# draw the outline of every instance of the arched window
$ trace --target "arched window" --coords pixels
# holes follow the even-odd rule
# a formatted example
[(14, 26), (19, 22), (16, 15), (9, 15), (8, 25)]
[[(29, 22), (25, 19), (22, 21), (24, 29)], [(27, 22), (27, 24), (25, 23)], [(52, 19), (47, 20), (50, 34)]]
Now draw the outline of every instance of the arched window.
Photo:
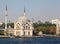
[(19, 36), (20, 35), (20, 31), (16, 31), (16, 35)]
[(27, 30), (28, 28), (29, 30), (29, 26), (30, 27), (28, 23), (27, 22), (25, 26)]
[(17, 23), (17, 29), (20, 29), (20, 25), (21, 24)]
[(24, 30), (24, 34), (25, 36), (25, 32)]
[(30, 32), (28, 32), (28, 35), (30, 35)]

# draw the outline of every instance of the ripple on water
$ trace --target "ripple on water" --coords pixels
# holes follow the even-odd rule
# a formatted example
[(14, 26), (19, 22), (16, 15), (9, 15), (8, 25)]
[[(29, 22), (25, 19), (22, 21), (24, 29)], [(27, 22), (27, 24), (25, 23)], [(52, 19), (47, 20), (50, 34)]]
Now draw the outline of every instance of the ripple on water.
[(60, 44), (60, 38), (52, 37), (34, 37), (30, 38), (0, 38), (0, 44)]

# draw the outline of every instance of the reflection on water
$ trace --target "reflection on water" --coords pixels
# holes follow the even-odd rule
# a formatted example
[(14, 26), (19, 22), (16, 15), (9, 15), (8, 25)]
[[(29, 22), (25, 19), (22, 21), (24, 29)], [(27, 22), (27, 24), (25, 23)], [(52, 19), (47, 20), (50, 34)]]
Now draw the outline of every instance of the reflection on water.
[(0, 44), (60, 44), (60, 38), (52, 37), (37, 37), (39, 38), (35, 37), (33, 38), (0, 38)]

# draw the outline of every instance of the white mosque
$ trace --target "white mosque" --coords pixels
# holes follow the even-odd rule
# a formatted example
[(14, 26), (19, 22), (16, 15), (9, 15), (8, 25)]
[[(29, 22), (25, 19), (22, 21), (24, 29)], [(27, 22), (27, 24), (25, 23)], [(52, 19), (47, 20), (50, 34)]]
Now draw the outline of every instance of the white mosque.
[(24, 10), (24, 15), (20, 16), (17, 21), (14, 22), (14, 29), (9, 26), (9, 28), (7, 28), (7, 18), (8, 16), (7, 11), (7, 7), (6, 7), (5, 20), (5, 31), (6, 31), (8, 35), (21, 36), (33, 36), (33, 32), (34, 28), (33, 26), (33, 22), (26, 17), (25, 7)]

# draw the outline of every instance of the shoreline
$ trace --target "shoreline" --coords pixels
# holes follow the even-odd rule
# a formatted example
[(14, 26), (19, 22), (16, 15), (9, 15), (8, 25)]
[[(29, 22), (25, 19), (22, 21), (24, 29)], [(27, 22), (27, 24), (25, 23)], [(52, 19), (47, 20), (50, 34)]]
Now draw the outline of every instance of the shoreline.
[(60, 36), (52, 35), (46, 35), (34, 36), (21, 36), (17, 37), (19, 36), (15, 37), (11, 36), (0, 35), (0, 38), (25, 38), (36, 37), (60, 37)]

